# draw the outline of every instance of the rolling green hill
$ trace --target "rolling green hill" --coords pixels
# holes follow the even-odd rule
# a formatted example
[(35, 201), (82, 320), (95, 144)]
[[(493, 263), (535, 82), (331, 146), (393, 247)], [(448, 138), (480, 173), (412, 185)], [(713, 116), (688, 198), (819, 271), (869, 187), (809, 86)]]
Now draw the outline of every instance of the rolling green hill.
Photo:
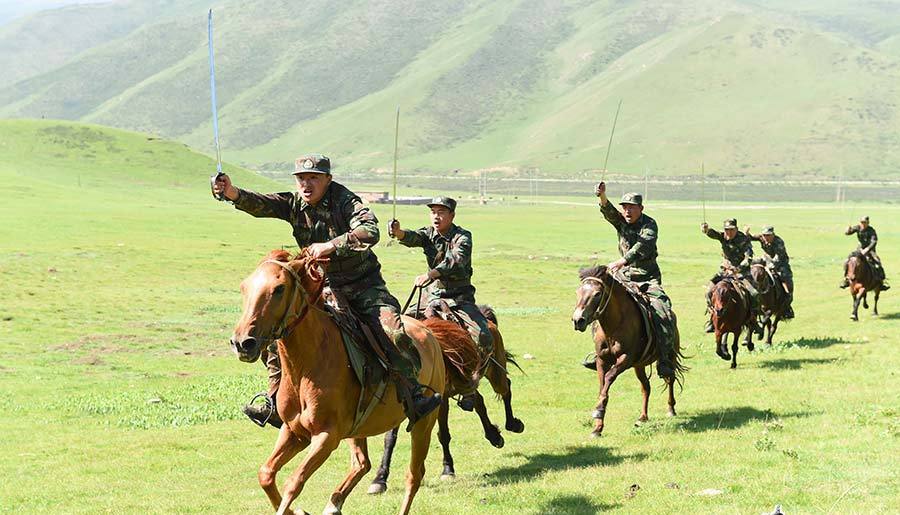
[[(401, 162), (404, 170), (493, 169), (515, 173), (532, 166), (554, 175), (570, 175), (601, 166), (615, 106), (624, 99), (610, 168), (616, 171), (665, 175), (694, 174), (701, 159), (719, 175), (782, 177), (896, 177), (900, 136), (900, 2), (778, 2), (766, 0), (644, 2), (640, 1), (456, 0), (436, 3), (419, 0), (277, 2), (227, 0), (216, 6), (216, 44), (222, 142), (227, 159), (260, 168), (286, 168), (296, 154), (315, 149), (331, 154), (339, 168), (385, 169), (390, 166), (394, 109), (401, 105)], [(160, 134), (208, 151), (211, 140), (207, 77), (205, 12), (200, 3), (155, 1), (66, 8), (34, 16), (0, 30), (0, 53), (10, 64), (27, 60), (32, 63), (0, 81), (0, 116), (66, 118)], [(28, 41), (26, 34), (53, 32), (63, 27), (74, 32), (61, 39), (73, 41), (62, 53), (59, 42)], [(87, 12), (106, 29), (99, 30), (70, 23)]]

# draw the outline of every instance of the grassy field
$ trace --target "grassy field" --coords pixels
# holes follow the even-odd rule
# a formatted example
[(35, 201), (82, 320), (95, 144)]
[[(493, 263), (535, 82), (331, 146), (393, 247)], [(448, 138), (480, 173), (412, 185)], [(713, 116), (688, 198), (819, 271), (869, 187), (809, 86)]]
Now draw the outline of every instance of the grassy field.
[[(848, 321), (849, 296), (837, 287), (841, 260), (855, 244), (841, 230), (861, 214), (869, 214), (882, 239), (879, 251), (894, 278), (900, 262), (900, 207), (883, 205), (778, 204), (764, 208), (747, 204), (710, 207), (710, 222), (736, 215), (741, 224), (774, 224), (791, 251), (797, 287), (797, 320), (782, 326), (773, 348), (740, 354), (735, 372), (714, 355), (712, 338), (702, 333), (703, 286), (719, 262), (717, 245), (700, 234), (698, 209), (677, 201), (647, 207), (661, 227), (661, 267), (678, 315), (690, 372), (678, 400), (678, 417), (666, 419), (663, 390), (655, 378), (649, 424), (633, 428), (641, 400), (637, 381), (626, 373), (613, 388), (604, 437), (588, 438), (597, 385), (595, 377), (577, 364), (591, 346), (589, 336), (572, 331), (570, 319), (579, 266), (615, 258), (615, 234), (591, 205), (461, 205), (457, 221), (474, 232), (478, 300), (495, 305), (508, 347), (519, 356), (526, 374), (513, 373), (514, 407), (527, 426), (524, 435), (506, 435), (506, 448), (496, 451), (483, 439), (476, 417), (453, 409), (451, 416), (458, 478), (452, 482), (439, 482), (440, 450), (435, 438), (428, 461), (426, 482), (414, 506), (417, 513), (442, 514), (471, 513), (763, 513), (782, 503), (786, 513), (897, 513), (900, 509), (897, 457), (900, 453), (900, 395), (898, 389), (900, 309), (893, 290), (884, 295), (879, 319), (864, 311), (858, 324)], [(0, 511), (12, 513), (198, 513), (266, 513), (269, 506), (256, 481), (256, 469), (270, 451), (276, 432), (259, 429), (241, 416), (239, 406), (265, 385), (263, 367), (238, 362), (226, 343), (239, 312), (238, 284), (268, 249), (294, 244), (284, 222), (254, 219), (210, 198), (206, 183), (212, 162), (177, 145), (130, 134), (65, 125), (0, 123), (0, 176), (9, 194), (0, 211), (0, 274), (4, 283), (0, 306), (0, 484)], [(346, 513), (394, 513), (399, 505), (409, 440), (401, 435), (389, 492), (379, 499), (365, 496), (363, 483), (345, 505)], [(420, 253), (383, 243), (376, 247), (392, 291), (403, 298), (423, 263)], [(345, 472), (347, 457), (343, 446), (309, 483), (297, 504), (318, 514)], [(426, 223), (424, 207), (399, 207), (399, 218), (408, 226)], [(266, 190), (279, 187), (234, 169), (235, 182)], [(374, 207), (383, 222), (391, 215), (388, 206)], [(501, 405), (491, 403), (491, 413), (501, 422)], [(379, 442), (372, 440), (372, 459), (380, 459)]]

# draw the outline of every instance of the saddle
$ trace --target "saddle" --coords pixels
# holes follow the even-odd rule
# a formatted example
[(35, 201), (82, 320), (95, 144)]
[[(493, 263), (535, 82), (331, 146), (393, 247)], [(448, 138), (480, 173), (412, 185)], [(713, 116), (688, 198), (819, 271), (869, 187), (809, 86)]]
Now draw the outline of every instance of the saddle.
[(675, 313), (668, 309), (664, 316), (658, 313), (651, 304), (651, 300), (647, 292), (648, 285), (626, 280), (617, 276), (612, 276), (626, 291), (635, 301), (639, 308), (646, 334), (648, 335), (648, 344), (638, 362), (644, 362), (649, 358), (649, 354), (659, 348), (656, 344), (657, 340), (665, 336), (659, 333), (666, 327), (674, 335), (676, 320)]
[(373, 328), (354, 312), (345, 298), (328, 287), (323, 290), (325, 302), (325, 310), (341, 330), (342, 338), (352, 370), (362, 388), (351, 432), (355, 431), (368, 417), (374, 408), (381, 400), (386, 389), (389, 376), (388, 369), (388, 359), (380, 341), (376, 335), (375, 330), (382, 331), (381, 327)]

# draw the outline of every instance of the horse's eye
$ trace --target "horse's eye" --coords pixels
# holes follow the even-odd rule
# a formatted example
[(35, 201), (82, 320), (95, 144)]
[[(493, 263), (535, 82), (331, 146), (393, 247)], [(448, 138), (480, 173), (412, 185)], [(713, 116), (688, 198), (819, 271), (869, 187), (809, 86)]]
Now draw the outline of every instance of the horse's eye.
[(276, 286), (273, 292), (274, 295), (281, 295), (283, 292), (285, 288), (286, 287), (282, 284), (277, 286)]

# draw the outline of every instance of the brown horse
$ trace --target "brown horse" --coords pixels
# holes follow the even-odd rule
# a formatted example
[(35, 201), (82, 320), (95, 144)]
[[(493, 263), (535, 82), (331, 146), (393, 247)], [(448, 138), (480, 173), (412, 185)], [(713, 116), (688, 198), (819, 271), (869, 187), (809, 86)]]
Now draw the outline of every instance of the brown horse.
[[(332, 495), (324, 513), (338, 514), (349, 493), (370, 469), (366, 437), (383, 433), (399, 425), (405, 416), (394, 386), (390, 385), (370, 415), (353, 431), (361, 387), (349, 364), (340, 329), (323, 309), (322, 291), (324, 278), (321, 262), (302, 254), (291, 260), (286, 251), (272, 251), (242, 283), (243, 313), (235, 328), (231, 343), (239, 358), (246, 362), (257, 361), (264, 345), (276, 339), (283, 369), (277, 397), (277, 411), (283, 422), (273, 452), (259, 470), (259, 482), (278, 514), (291, 513), (289, 506), (301, 492), (307, 480), (326, 460), (342, 440), (346, 440), (351, 450), (351, 470)], [(443, 393), (446, 381), (444, 364), (439, 345), (429, 330), (420, 321), (404, 316), (404, 329), (414, 342), (421, 359), (420, 383), (438, 393)], [(406, 493), (399, 513), (407, 514), (426, 471), (424, 465), (437, 415), (436, 411), (419, 420), (412, 428), (411, 459), (406, 481)], [(276, 473), (305, 447), (311, 448), (301, 464), (285, 483), (283, 498), (276, 484)]]
[(874, 293), (873, 316), (878, 316), (877, 306), (883, 282), (878, 279), (871, 266), (865, 258), (855, 253), (848, 259), (847, 276), (850, 282), (850, 291), (853, 302), (853, 308), (850, 317), (852, 321), (858, 321), (858, 309), (861, 301), (864, 308), (868, 310), (867, 295), (870, 291)]
[(775, 333), (787, 307), (787, 293), (779, 280), (775, 280), (764, 263), (754, 263), (751, 267), (751, 275), (758, 288), (761, 309), (763, 316), (762, 324), (766, 332), (766, 345), (771, 346), (773, 337)]
[[(443, 452), (443, 467), (441, 479), (455, 478), (454, 462), (450, 449), (451, 437), (448, 424), (449, 400), (450, 396), (473, 394), (475, 402), (474, 408), (482, 424), (485, 438), (496, 448), (504, 447), (504, 439), (497, 426), (490, 421), (483, 398), (477, 388), (482, 377), (487, 378), (496, 394), (503, 400), (506, 419), (505, 428), (514, 433), (524, 432), (524, 423), (514, 416), (511, 405), (512, 394), (506, 366), (508, 362), (515, 363), (505, 349), (502, 337), (498, 329), (496, 316), (490, 308), (482, 307), (482, 312), (487, 316), (494, 341), (492, 356), (485, 364), (469, 333), (457, 324), (436, 317), (424, 318), (423, 323), (435, 336), (442, 348), (448, 380), (438, 418), (438, 434)], [(371, 495), (386, 492), (392, 456), (398, 432), (396, 428), (385, 434), (384, 452), (381, 464), (368, 490)]]
[[(577, 301), (572, 318), (575, 330), (583, 332), (591, 322), (596, 354), (596, 367), (600, 386), (598, 402), (592, 415), (596, 423), (591, 436), (599, 437), (603, 431), (605, 413), (610, 389), (617, 376), (632, 367), (642, 387), (643, 403), (638, 423), (648, 421), (648, 405), (651, 388), (646, 369), (657, 360), (657, 344), (647, 333), (637, 302), (618, 281), (609, 275), (605, 266), (601, 265), (580, 271), (581, 284), (577, 291)], [(685, 368), (681, 363), (680, 343), (676, 326), (675, 331), (675, 357), (673, 364), (680, 379)], [(668, 416), (675, 416), (674, 380), (667, 380), (668, 392)]]
[[(750, 301), (745, 295), (741, 295), (735, 283), (740, 279), (733, 275), (726, 275), (713, 286), (711, 297), (713, 326), (715, 331), (716, 347), (716, 353), (724, 360), (731, 360), (731, 369), (737, 368), (736, 359), (738, 348), (738, 341), (743, 330), (746, 326), (747, 331), (744, 343), (750, 352), (754, 350), (751, 325), (752, 319)], [(732, 353), (728, 353), (728, 334), (733, 334)]]

